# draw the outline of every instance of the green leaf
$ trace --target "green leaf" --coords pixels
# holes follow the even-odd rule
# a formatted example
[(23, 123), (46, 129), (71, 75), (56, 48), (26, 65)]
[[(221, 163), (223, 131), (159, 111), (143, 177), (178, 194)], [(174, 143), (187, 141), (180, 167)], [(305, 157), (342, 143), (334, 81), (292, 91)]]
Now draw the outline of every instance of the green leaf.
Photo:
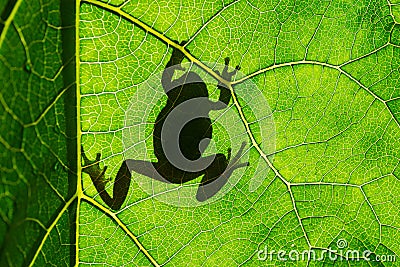
[[(1, 125), (0, 144), (0, 266), (71, 266), (75, 265), (136, 266), (397, 266), (393, 259), (400, 256), (400, 200), (400, 24), (399, 1), (370, 0), (356, 1), (191, 1), (109, 1), (83, 0), (75, 4), (71, 1), (0, 0), (0, 69), (2, 85), (0, 92)], [(120, 210), (112, 210), (101, 198), (81, 158), (81, 145), (90, 161), (100, 152), (100, 168), (108, 167), (105, 173), (106, 190), (111, 196), (122, 161), (128, 159), (156, 161), (152, 137), (155, 120), (167, 101), (160, 80), (174, 48), (185, 53), (184, 66), (197, 74), (205, 81), (211, 99), (218, 100), (217, 83), (224, 83), (231, 91), (232, 99), (227, 109), (212, 113), (214, 146), (207, 147), (206, 154), (237, 152), (242, 142), (246, 144), (241, 162), (249, 161), (250, 166), (235, 170), (227, 183), (217, 195), (204, 202), (198, 202), (195, 196), (201, 177), (182, 185), (163, 183), (133, 172), (128, 194)], [(241, 69), (231, 83), (221, 80), (224, 57), (230, 57), (231, 66), (240, 65)], [(322, 257), (309, 261), (287, 257), (309, 250)], [(371, 261), (346, 254), (349, 250), (361, 253), (369, 250)], [(340, 255), (333, 259), (327, 251), (335, 251)], [(263, 260), (264, 252), (272, 254)]]
[(38, 265), (69, 265), (76, 260), (70, 257), (71, 251), (75, 251), (74, 244), (76, 213), (76, 201), (72, 196), (76, 193), (77, 183), (76, 177), (78, 164), (77, 155), (77, 103), (74, 54), (74, 13), (70, 6), (58, 1), (48, 1), (45, 5), (40, 1), (1, 1), (0, 69), (2, 86), (0, 96), (1, 131), (0, 140), (1, 161), (0, 174), (1, 179), (0, 192), (0, 266), (26, 266), (34, 262)]

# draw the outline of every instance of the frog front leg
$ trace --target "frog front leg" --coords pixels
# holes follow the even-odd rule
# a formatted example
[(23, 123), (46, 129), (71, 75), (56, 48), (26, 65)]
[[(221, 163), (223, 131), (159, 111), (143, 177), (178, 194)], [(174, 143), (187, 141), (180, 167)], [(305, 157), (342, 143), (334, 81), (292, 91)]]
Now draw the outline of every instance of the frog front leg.
[(115, 179), (113, 186), (113, 197), (111, 197), (105, 188), (110, 179), (105, 178), (105, 174), (107, 169), (106, 165), (102, 170), (99, 165), (101, 154), (97, 153), (95, 160), (90, 160), (86, 155), (82, 145), (81, 150), (81, 154), (84, 161), (84, 165), (82, 167), (82, 172), (89, 174), (90, 177), (95, 187), (101, 198), (111, 209), (115, 210), (119, 210), (124, 202), (127, 196), (128, 192), (130, 186), (131, 174), (128, 168), (126, 161), (123, 161)]
[[(221, 105), (222, 108), (226, 108), (228, 106), (232, 96), (230, 91), (228, 87), (224, 84), (219, 81), (218, 80), (218, 85), (217, 87), (220, 91), (219, 99), (218, 102), (225, 104), (225, 106)], [(217, 70), (214, 72), (217, 74), (230, 83), (232, 78), (240, 69), (240, 67), (238, 64), (233, 71), (229, 72), (228, 71), (230, 61), (230, 57), (226, 57), (225, 60), (225, 65), (222, 74)]]
[[(173, 80), (173, 78), (175, 71), (180, 70), (184, 71), (185, 69), (181, 64), (185, 56), (183, 52), (178, 49), (173, 47), (172, 55), (171, 56), (162, 74), (162, 77), (161, 82), (165, 92), (167, 93), (172, 89), (183, 83), (178, 81), (177, 80)], [(183, 41), (179, 44), (182, 46), (186, 44), (186, 41)]]

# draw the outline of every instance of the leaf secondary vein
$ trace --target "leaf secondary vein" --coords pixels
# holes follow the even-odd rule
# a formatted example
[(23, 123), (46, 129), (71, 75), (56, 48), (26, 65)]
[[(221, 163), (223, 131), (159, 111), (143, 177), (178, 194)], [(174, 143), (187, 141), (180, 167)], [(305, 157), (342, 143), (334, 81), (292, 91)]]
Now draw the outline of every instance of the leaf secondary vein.
[(124, 223), (118, 218), (116, 213), (112, 212), (107, 208), (102, 205), (92, 198), (84, 194), (82, 194), (81, 198), (97, 208), (112, 218), (119, 227), (132, 239), (142, 253), (146, 254), (145, 255), (151, 262), (155, 267), (160, 267), (160, 266), (156, 261), (143, 246), (139, 241), (136, 236), (132, 233)]
[(3, 43), (5, 39), (5, 37), (7, 33), (11, 23), (13, 21), (18, 9), (22, 2), (22, 0), (18, 0), (15, 4), (14, 7), (9, 16), (5, 22), (3, 30), (1, 33), (0, 38), (0, 48), (1, 48)]
[(57, 224), (60, 219), (64, 213), (74, 201), (77, 197), (77, 194), (75, 194), (66, 202), (64, 206), (58, 214), (54, 220), (51, 224), (46, 230), (46, 232), (37, 249), (29, 265), (29, 267), (33, 266), (46, 241), (52, 230)]

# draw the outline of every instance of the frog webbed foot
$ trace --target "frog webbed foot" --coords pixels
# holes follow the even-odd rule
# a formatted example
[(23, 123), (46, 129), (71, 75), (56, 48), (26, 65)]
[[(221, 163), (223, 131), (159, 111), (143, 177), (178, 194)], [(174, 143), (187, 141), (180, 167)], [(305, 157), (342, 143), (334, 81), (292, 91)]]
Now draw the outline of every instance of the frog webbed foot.
[[(243, 142), (240, 149), (231, 160), (231, 148), (228, 149), (228, 156), (225, 160), (226, 168), (217, 176), (212, 176), (208, 177), (212, 170), (210, 169), (205, 175), (199, 186), (196, 197), (198, 201), (203, 202), (215, 195), (226, 183), (232, 174), (234, 170), (243, 167), (249, 166), (249, 162), (238, 162), (242, 156), (245, 145), (246, 147), (246, 142)], [(217, 161), (217, 165), (219, 165)]]
[[(179, 49), (174, 47), (172, 47), (173, 49), (171, 57), (171, 66), (174, 66), (176, 69), (185, 71), (186, 70), (181, 64), (183, 60), (185, 57), (184, 53)], [(173, 40), (176, 44), (180, 44), (179, 45), (184, 47), (186, 45), (187, 41), (183, 41), (179, 43), (178, 41)]]
[(85, 153), (83, 146), (81, 146), (81, 154), (84, 162), (82, 168), (82, 172), (89, 174), (89, 175), (94, 182), (102, 184), (103, 184), (104, 187), (110, 180), (105, 178), (105, 173), (107, 169), (106, 165), (102, 170), (99, 165), (101, 157), (101, 154), (99, 153), (96, 154), (96, 159), (94, 160), (90, 160)]
[(111, 209), (115, 210), (119, 210), (121, 206), (125, 200), (130, 186), (131, 175), (125, 160), (121, 165), (114, 182), (113, 187), (113, 196), (112, 198), (106, 189), (106, 184), (111, 180), (105, 178), (105, 173), (108, 167), (100, 168), (99, 162), (101, 158), (101, 154), (97, 152), (95, 160), (90, 160), (85, 153), (82, 145), (81, 150), (81, 154), (84, 162), (82, 168), (82, 172), (89, 174), (90, 177), (95, 187), (101, 198)]
[(222, 78), (223, 78), (228, 81), (231, 81), (232, 77), (240, 70), (240, 66), (238, 64), (233, 71), (229, 72), (228, 71), (230, 60), (229, 56), (228, 58), (227, 56), (225, 59), (225, 66), (222, 73)]
[[(220, 76), (225, 80), (229, 82), (233, 79), (231, 78), (242, 68), (238, 65), (236, 66), (234, 70), (230, 72), (228, 71), (229, 67), (230, 59), (231, 58), (227, 57), (223, 60), (225, 60), (225, 66), (222, 72), (222, 75), (221, 72), (219, 70), (215, 70), (215, 73)], [(219, 84), (221, 85), (220, 81)]]
[(232, 171), (238, 168), (245, 167), (249, 166), (251, 164), (248, 162), (239, 162), (239, 161), (242, 156), (245, 145), (246, 147), (246, 142), (242, 142), (241, 146), (239, 150), (236, 154), (229, 162), (229, 164), (227, 168), (228, 169), (231, 171)]

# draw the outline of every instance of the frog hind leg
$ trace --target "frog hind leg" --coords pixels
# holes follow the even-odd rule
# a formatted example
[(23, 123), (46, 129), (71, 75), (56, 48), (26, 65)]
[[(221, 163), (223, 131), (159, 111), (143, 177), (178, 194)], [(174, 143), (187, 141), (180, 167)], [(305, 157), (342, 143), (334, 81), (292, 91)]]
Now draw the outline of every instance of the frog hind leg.
[(125, 161), (130, 172), (134, 172), (148, 177), (153, 179), (167, 183), (171, 183), (161, 175), (158, 167), (158, 163), (155, 163), (147, 161), (130, 159), (128, 159)]
[(229, 179), (235, 169), (243, 167), (249, 166), (249, 162), (239, 163), (244, 148), (247, 143), (243, 142), (241, 147), (235, 156), (235, 157), (230, 160), (230, 151), (228, 151), (228, 159), (225, 158), (225, 155), (221, 154), (217, 154), (215, 160), (205, 172), (205, 174), (199, 186), (196, 197), (197, 201), (203, 202), (207, 200), (212, 197), (219, 192)]
[(124, 202), (127, 196), (130, 186), (131, 174), (127, 166), (125, 160), (121, 165), (113, 184), (113, 197), (110, 196), (106, 189), (106, 185), (111, 179), (105, 178), (105, 174), (108, 167), (100, 168), (99, 163), (101, 158), (101, 154), (97, 153), (95, 160), (91, 160), (87, 157), (82, 145), (81, 150), (81, 155), (84, 161), (82, 168), (82, 172), (87, 173), (90, 177), (93, 183), (101, 198), (111, 209), (115, 210), (119, 210)]

